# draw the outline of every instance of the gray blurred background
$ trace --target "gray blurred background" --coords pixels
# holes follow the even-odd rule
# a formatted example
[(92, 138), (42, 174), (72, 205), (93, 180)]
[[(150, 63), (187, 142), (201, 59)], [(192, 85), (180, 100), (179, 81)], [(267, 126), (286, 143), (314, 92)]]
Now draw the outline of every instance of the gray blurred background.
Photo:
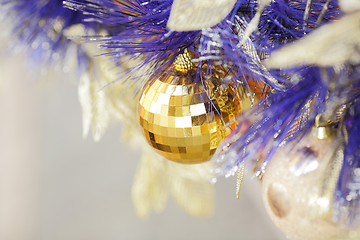
[(82, 140), (81, 110), (77, 97), (77, 80), (60, 71), (44, 76), (39, 75), (39, 68), (31, 67), (22, 54), (10, 56), (6, 51), (0, 53), (0, 240), (73, 240), (170, 239), (205, 239), (209, 240), (222, 239), (236, 239), (243, 240), (252, 239), (281, 240), (286, 238), (274, 226), (267, 215), (262, 204), (260, 183), (248, 174), (245, 178), (239, 201), (235, 197), (235, 178), (221, 180), (216, 185), (216, 205), (214, 217), (203, 219), (193, 218), (182, 211), (171, 199), (162, 214), (153, 213), (147, 221), (137, 219), (131, 200), (131, 189), (133, 178), (140, 154), (131, 150), (126, 144), (120, 140), (121, 128), (120, 123), (113, 123), (101, 141), (96, 144), (91, 137)]

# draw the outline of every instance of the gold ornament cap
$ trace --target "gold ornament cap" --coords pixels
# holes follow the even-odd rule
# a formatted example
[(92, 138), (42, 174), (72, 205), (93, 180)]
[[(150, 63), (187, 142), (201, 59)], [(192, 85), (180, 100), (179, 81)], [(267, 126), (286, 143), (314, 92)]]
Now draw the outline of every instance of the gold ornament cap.
[(178, 55), (175, 60), (173, 64), (174, 64), (174, 68), (178, 71), (185, 73), (192, 69), (194, 67), (194, 63), (190, 60), (192, 59), (191, 55), (187, 49), (185, 49), (183, 53)]
[(322, 115), (323, 114), (318, 114), (315, 119), (315, 122), (311, 132), (312, 136), (320, 140), (322, 140), (334, 137), (334, 136), (336, 133), (336, 132), (332, 126), (328, 123), (330, 122), (325, 121)]

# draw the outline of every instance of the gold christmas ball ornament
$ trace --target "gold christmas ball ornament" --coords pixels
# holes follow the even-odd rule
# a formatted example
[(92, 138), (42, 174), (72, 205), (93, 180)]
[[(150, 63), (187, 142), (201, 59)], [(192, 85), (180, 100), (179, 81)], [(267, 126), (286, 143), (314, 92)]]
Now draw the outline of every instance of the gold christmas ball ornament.
[[(235, 80), (224, 67), (220, 66), (212, 67), (210, 76), (206, 72), (207, 66), (203, 65), (202, 75), (205, 80), (196, 82), (197, 67), (190, 60), (190, 54), (186, 51), (179, 55), (172, 66), (153, 76), (145, 86), (142, 93), (138, 107), (139, 121), (144, 134), (149, 144), (161, 155), (170, 160), (182, 163), (200, 163), (209, 160), (214, 153), (218, 145), (231, 131), (236, 125), (234, 122), (236, 116), (249, 104), (250, 100), (246, 101), (234, 87)], [(224, 81), (225, 76), (230, 84), (224, 85)]]

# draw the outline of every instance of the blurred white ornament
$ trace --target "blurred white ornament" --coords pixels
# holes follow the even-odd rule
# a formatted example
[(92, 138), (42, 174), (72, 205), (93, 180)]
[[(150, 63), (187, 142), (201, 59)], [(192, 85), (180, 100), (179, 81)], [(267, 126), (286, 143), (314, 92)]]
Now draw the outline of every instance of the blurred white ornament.
[(343, 224), (334, 222), (333, 217), (335, 216), (334, 207), (334, 194), (339, 175), (343, 162), (343, 143), (339, 137), (327, 133), (319, 128), (314, 130), (295, 145), (289, 145), (279, 149), (270, 162), (263, 177), (262, 188), (263, 199), (266, 209), (272, 220), (291, 240), (318, 240), (341, 239), (347, 237), (352, 231)]
[(339, 0), (339, 5), (342, 11), (350, 13), (352, 12), (359, 11), (360, 9), (360, 1), (358, 0)]

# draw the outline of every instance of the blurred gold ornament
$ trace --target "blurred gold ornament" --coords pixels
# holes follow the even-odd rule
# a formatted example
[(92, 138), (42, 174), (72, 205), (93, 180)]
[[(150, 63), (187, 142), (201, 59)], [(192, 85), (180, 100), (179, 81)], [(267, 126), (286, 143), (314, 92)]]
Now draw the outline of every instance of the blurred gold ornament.
[(235, 78), (226, 71), (227, 69), (221, 66), (216, 66), (211, 69), (211, 77), (207, 72), (208, 66), (204, 64), (202, 67), (203, 82), (195, 82), (197, 71), (196, 67), (190, 61), (189, 54), (186, 50), (183, 56), (182, 53), (175, 61), (175, 65), (153, 76), (145, 86), (141, 97), (138, 109), (140, 124), (143, 130), (145, 136), (151, 146), (160, 154), (168, 159), (182, 163), (200, 163), (209, 160), (215, 151), (218, 145), (231, 131), (236, 125), (234, 121), (236, 116), (248, 106), (250, 101), (247, 95), (240, 96), (240, 94), (234, 86)]

